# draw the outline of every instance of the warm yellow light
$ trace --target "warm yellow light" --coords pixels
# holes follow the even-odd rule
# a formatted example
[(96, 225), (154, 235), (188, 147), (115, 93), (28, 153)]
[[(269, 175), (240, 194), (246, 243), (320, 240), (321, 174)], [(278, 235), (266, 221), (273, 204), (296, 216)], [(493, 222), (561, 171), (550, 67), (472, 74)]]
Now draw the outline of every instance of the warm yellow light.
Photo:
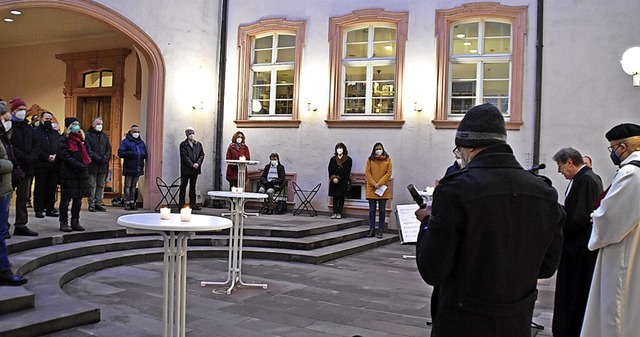
[(14, 22), (14, 19), (8, 18), (4, 18), (4, 21), (8, 23), (10, 23)]
[(20, 15), (23, 13), (19, 10), (12, 10), (9, 12), (13, 15)]

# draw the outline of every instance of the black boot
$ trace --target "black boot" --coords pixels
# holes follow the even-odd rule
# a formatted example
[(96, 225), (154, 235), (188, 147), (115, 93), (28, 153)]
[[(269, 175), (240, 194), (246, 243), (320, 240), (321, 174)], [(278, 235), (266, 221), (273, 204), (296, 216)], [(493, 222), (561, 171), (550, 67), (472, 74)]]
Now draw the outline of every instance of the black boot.
[(79, 224), (79, 219), (71, 219), (71, 226), (70, 226), (72, 230), (77, 231), (84, 231), (85, 229), (84, 227)]
[(19, 286), (24, 284), (27, 283), (27, 279), (16, 275), (9, 269), (4, 271), (0, 272), (0, 286)]
[(60, 231), (67, 232), (71, 232), (72, 230), (72, 229), (69, 225), (68, 220), (64, 219), (66, 220), (60, 220)]
[(371, 228), (368, 233), (366, 237), (374, 237), (375, 233), (375, 229)]
[(376, 232), (376, 237), (379, 238), (383, 238), (383, 231), (382, 229), (378, 229)]

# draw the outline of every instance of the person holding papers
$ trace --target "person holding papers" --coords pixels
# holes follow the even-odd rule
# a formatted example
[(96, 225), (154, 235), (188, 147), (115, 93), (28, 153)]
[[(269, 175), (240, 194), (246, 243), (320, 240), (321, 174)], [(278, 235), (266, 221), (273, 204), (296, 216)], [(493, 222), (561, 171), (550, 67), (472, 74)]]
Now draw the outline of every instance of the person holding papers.
[[(373, 146), (371, 154), (366, 163), (366, 198), (369, 202), (369, 221), (370, 229), (367, 237), (373, 237), (374, 235), (378, 238), (382, 238), (385, 221), (386, 203), (390, 197), (390, 193), (387, 187), (392, 174), (392, 162), (382, 143), (378, 142)], [(376, 209), (379, 208), (379, 217), (378, 230), (376, 231), (375, 221)]]

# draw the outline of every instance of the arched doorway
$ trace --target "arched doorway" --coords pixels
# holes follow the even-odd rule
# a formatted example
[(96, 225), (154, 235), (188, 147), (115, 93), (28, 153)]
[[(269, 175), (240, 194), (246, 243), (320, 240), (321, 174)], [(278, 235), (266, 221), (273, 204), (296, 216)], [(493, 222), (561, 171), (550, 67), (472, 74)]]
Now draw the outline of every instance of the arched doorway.
[[(164, 91), (165, 83), (165, 67), (163, 58), (157, 45), (142, 29), (120, 14), (107, 7), (92, 1), (80, 0), (67, 0), (63, 2), (52, 0), (0, 0), (0, 10), (12, 9), (41, 8), (53, 8), (77, 12), (104, 22), (123, 33), (134, 42), (136, 51), (146, 63), (148, 75), (146, 93), (146, 139), (149, 155), (144, 178), (145, 182), (144, 199), (144, 208), (152, 208), (162, 197), (155, 187), (155, 176), (162, 176), (162, 170), (161, 161), (163, 150)], [(37, 26), (33, 34), (37, 34)]]

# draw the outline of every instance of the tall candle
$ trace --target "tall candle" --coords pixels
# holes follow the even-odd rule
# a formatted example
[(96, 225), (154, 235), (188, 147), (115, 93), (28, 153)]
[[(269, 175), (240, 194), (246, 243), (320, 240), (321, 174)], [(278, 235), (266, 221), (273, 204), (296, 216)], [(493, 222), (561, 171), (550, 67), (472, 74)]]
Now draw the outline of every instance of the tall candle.
[(242, 161), (246, 160), (246, 157), (245, 156), (241, 156), (240, 155), (239, 160)]
[(160, 208), (161, 219), (164, 220), (169, 220), (170, 218), (170, 212), (171, 212), (169, 208), (167, 207), (164, 207)]
[(190, 222), (191, 212), (191, 208), (187, 207), (186, 207), (180, 210), (181, 217), (181, 221), (184, 222)]

